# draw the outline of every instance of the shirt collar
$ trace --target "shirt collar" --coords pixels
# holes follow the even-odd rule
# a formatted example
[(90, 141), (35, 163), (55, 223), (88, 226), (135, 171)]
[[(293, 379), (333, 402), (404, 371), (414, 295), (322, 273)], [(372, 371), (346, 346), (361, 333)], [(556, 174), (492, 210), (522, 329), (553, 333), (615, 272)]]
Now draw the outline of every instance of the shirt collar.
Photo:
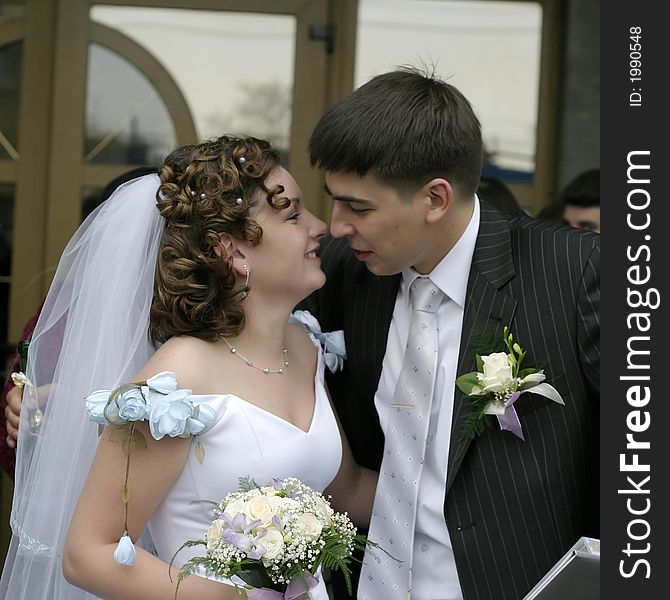
[[(479, 199), (475, 195), (474, 209), (467, 227), (459, 239), (447, 254), (428, 275), (433, 283), (447, 296), (460, 307), (464, 308), (468, 281), (472, 259), (474, 253), (480, 221), (480, 212)], [(414, 280), (421, 275), (411, 267), (402, 271), (402, 283), (403, 291), (407, 291)]]

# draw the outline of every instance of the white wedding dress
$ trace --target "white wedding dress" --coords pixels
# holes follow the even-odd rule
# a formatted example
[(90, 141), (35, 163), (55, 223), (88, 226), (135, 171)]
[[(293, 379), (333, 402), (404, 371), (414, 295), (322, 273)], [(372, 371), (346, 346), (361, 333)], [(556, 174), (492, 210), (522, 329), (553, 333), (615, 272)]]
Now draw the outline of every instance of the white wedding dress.
[[(206, 403), (216, 410), (216, 420), (209, 430), (198, 436), (205, 450), (205, 460), (200, 464), (195, 455), (193, 442), (183, 471), (150, 520), (148, 528), (159, 557), (168, 563), (183, 543), (190, 539), (203, 539), (213, 519), (212, 506), (208, 504), (195, 504), (191, 502), (202, 500), (220, 501), (227, 493), (238, 490), (240, 477), (251, 477), (260, 485), (271, 483), (273, 478), (296, 477), (316, 491), (323, 491), (336, 475), (341, 463), (342, 449), (339, 430), (324, 387), (324, 359), (320, 344), (312, 338), (319, 349), (319, 357), (315, 379), (315, 405), (311, 424), (308, 431), (304, 431), (283, 419), (232, 394), (218, 395), (193, 395), (189, 398), (196, 404)], [(183, 549), (173, 562), (177, 568), (193, 556), (204, 554), (204, 546)], [(329, 600), (324, 582), (321, 578), (318, 586), (309, 592), (313, 600)]]

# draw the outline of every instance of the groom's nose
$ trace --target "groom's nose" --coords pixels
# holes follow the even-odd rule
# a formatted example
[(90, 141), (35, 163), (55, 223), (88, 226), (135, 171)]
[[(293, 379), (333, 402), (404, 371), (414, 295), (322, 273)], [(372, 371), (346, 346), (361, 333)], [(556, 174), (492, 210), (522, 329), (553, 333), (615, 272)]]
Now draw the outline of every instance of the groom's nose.
[(337, 200), (333, 200), (330, 223), (330, 234), (334, 237), (338, 238), (353, 235), (354, 229), (346, 215), (350, 209), (347, 203)]

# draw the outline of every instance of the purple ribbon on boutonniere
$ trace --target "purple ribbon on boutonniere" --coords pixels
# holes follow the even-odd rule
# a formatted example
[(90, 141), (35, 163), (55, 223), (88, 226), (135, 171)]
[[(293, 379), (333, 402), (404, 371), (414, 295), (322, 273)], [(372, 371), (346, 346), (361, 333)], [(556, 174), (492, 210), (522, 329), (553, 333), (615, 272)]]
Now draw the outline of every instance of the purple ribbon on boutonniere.
[(523, 394), (527, 392), (536, 393), (562, 405), (565, 404), (557, 390), (550, 385), (545, 383), (539, 383), (527, 389), (515, 391), (503, 402), (492, 402), (486, 407), (485, 414), (494, 415), (496, 416), (501, 430), (509, 431), (524, 441), (525, 441), (520, 421), (515, 409), (514, 404), (519, 398)]
[(310, 596), (309, 591), (318, 585), (318, 579), (306, 570), (301, 575), (293, 579), (289, 584), (285, 592), (281, 592), (267, 588), (256, 588), (246, 590), (248, 600), (309, 600)]
[(492, 402), (485, 411), (485, 414), (494, 415), (496, 416), (501, 430), (509, 431), (521, 439), (525, 441), (519, 419), (515, 409), (513, 405), (520, 396), (521, 392), (516, 391), (505, 401), (500, 403)]

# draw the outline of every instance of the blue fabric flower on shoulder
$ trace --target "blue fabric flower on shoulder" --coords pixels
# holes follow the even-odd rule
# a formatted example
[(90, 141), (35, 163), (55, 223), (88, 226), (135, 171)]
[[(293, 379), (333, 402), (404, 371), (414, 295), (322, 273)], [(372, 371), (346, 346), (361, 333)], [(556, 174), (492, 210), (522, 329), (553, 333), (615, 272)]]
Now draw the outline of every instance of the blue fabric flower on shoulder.
[(293, 311), (288, 323), (301, 324), (321, 345), (323, 350), (324, 362), (331, 372), (334, 372), (342, 369), (346, 355), (344, 332), (340, 330), (332, 332), (322, 332), (321, 327), (318, 321), (309, 311), (301, 310)]
[(175, 373), (164, 371), (145, 381), (123, 385), (114, 390), (98, 390), (86, 397), (86, 407), (91, 419), (101, 425), (113, 424), (118, 425), (148, 420), (152, 437), (158, 440), (167, 435), (171, 437), (187, 437), (200, 434), (213, 425), (216, 418), (216, 413), (213, 408), (205, 404), (194, 405), (190, 397), (193, 392), (189, 389), (178, 389)]

